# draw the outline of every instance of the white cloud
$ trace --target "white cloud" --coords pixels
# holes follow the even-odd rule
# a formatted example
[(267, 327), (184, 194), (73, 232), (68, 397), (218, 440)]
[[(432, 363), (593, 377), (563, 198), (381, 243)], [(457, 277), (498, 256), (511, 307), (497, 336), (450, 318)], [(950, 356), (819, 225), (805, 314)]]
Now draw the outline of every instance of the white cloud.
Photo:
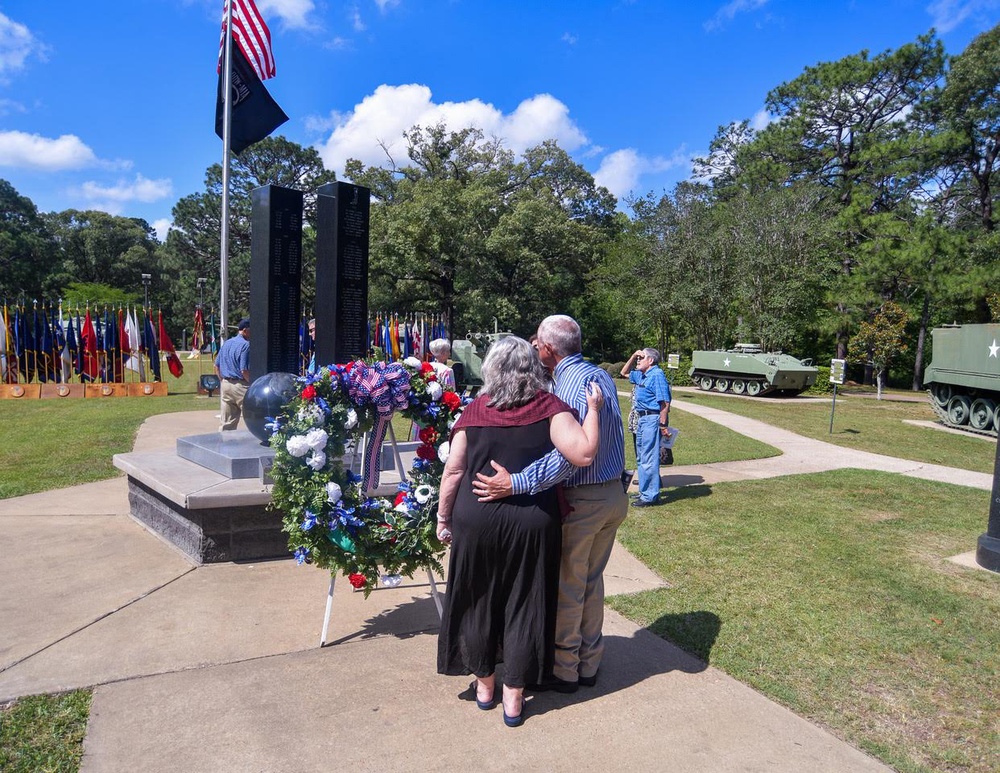
[(932, 24), (939, 33), (946, 33), (958, 27), (970, 18), (981, 19), (984, 27), (993, 25), (989, 18), (1000, 6), (1000, 0), (936, 0), (927, 7), (928, 12), (932, 17)]
[[(452, 130), (473, 127), (481, 129), (486, 136), (502, 138), (509, 149), (519, 153), (548, 139), (556, 140), (563, 149), (570, 151), (586, 146), (586, 136), (570, 118), (567, 106), (549, 94), (537, 95), (521, 102), (511, 114), (505, 114), (492, 105), (477, 99), (460, 102), (434, 103), (430, 88), (419, 83), (397, 86), (381, 85), (349, 113), (332, 113), (333, 132), (318, 148), (326, 166), (341, 173), (346, 159), (357, 158), (367, 165), (382, 165), (386, 163), (383, 143), (399, 165), (405, 164), (405, 141), (402, 133), (415, 125), (427, 127), (442, 123)], [(319, 126), (324, 119), (316, 118), (313, 125)]]
[(359, 9), (355, 6), (351, 11), (350, 17), (352, 28), (355, 32), (364, 32), (366, 29), (366, 25), (362, 17)]
[(645, 157), (632, 148), (614, 151), (603, 158), (594, 178), (597, 184), (605, 187), (618, 198), (638, 190), (641, 177), (646, 174), (659, 173), (681, 166), (691, 166), (691, 154), (682, 146), (669, 157)]
[(165, 242), (168, 232), (172, 225), (172, 221), (166, 218), (162, 218), (154, 221), (151, 225), (155, 231), (158, 239), (161, 243)]
[(378, 6), (380, 11), (384, 13), (388, 10), (395, 7), (399, 5), (400, 0), (374, 0), (375, 4)]
[(79, 193), (85, 198), (92, 201), (105, 201), (121, 203), (135, 201), (150, 203), (167, 197), (172, 194), (172, 181), (168, 178), (151, 180), (138, 173), (133, 181), (119, 180), (114, 186), (103, 186), (95, 182), (87, 181), (81, 187)]
[(744, 12), (752, 12), (766, 5), (770, 0), (733, 0), (720, 8), (711, 19), (705, 22), (703, 26), (706, 31), (713, 31), (724, 26), (733, 20), (737, 14)]
[(315, 4), (310, 0), (258, 0), (257, 5), (264, 19), (269, 23), (276, 16), (287, 28), (309, 28), (313, 26), (308, 15), (314, 10)]
[(83, 168), (99, 164), (94, 152), (75, 135), (63, 135), (55, 139), (46, 138), (36, 134), (29, 134), (17, 131), (0, 132), (0, 166), (5, 166), (53, 171)]
[(44, 58), (44, 48), (25, 25), (14, 21), (0, 12), (0, 77), (23, 68), (28, 57), (33, 54)]
[(771, 123), (775, 121), (776, 117), (771, 115), (766, 109), (760, 109), (753, 117), (750, 121), (750, 127), (755, 131), (760, 131), (767, 127)]
[(9, 99), (0, 98), (0, 116), (7, 115), (13, 113), (25, 113), (28, 111), (23, 104)]
[(561, 40), (569, 45), (573, 45), (578, 41), (578, 37), (568, 32), (563, 34)]

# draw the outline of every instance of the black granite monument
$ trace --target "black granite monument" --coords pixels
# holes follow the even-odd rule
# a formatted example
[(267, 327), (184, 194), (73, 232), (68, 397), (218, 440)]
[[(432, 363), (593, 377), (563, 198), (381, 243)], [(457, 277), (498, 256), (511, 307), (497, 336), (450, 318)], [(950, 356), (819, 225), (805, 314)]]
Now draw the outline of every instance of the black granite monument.
[(302, 223), (303, 195), (301, 191), (268, 185), (252, 190), (252, 224), (250, 290), (251, 330), (250, 363), (251, 380), (272, 372), (300, 373), (299, 324), (301, 312)]
[(367, 317), (369, 240), (370, 190), (364, 187), (337, 181), (317, 188), (316, 296), (315, 305), (316, 329), (316, 365), (347, 362), (366, 355), (368, 347)]

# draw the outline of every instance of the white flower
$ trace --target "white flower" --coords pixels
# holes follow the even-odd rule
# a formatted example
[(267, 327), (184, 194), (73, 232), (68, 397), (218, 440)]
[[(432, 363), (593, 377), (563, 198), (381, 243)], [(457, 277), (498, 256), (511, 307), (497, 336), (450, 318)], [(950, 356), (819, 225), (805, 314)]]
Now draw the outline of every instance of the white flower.
[(314, 450), (310, 455), (307, 461), (307, 464), (312, 470), (317, 471), (321, 470), (326, 464), (327, 460), (327, 456), (324, 451)]
[(397, 512), (404, 514), (409, 514), (409, 510), (406, 505), (405, 499), (393, 508)]
[(335, 504), (342, 499), (342, 488), (336, 483), (331, 481), (326, 484), (327, 497), (328, 501)]
[(357, 425), (358, 421), (358, 416), (354, 408), (348, 410), (346, 415), (344, 427), (347, 430), (351, 430)]
[(450, 454), (450, 441), (446, 441), (440, 445), (438, 449), (438, 454), (439, 460), (443, 463), (447, 463), (448, 458)]
[(301, 407), (297, 415), (298, 421), (310, 424), (314, 426), (321, 426), (325, 421), (325, 415), (320, 407), (311, 403)]
[(408, 366), (419, 370), (421, 367), (421, 361), (415, 357), (411, 356), (403, 359), (403, 364)]
[(294, 457), (300, 458), (309, 452), (311, 446), (306, 437), (302, 435), (296, 435), (289, 438), (286, 442), (286, 450)]
[(309, 447), (316, 451), (324, 451), (329, 438), (328, 434), (324, 429), (315, 428), (306, 433), (305, 440)]
[(430, 485), (422, 484), (415, 489), (414, 493), (414, 497), (418, 503), (423, 504), (427, 503), (435, 491)]
[(450, 419), (447, 425), (449, 430), (452, 430), (459, 419), (461, 414), (459, 414)]
[(436, 401), (440, 399), (443, 393), (443, 389), (439, 383), (435, 381), (432, 381), (427, 383), (427, 392), (433, 401)]
[(397, 587), (402, 583), (402, 579), (401, 575), (396, 574), (392, 575), (382, 575), (380, 580), (383, 585), (388, 588), (393, 588)]

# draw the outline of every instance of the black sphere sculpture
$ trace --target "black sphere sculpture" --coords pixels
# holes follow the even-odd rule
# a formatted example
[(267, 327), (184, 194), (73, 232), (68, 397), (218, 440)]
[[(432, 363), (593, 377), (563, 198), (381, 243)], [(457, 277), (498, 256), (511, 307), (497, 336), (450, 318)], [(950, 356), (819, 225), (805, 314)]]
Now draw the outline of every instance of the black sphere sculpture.
[(298, 394), (297, 376), (291, 373), (275, 372), (266, 374), (254, 380), (247, 390), (243, 404), (243, 418), (248, 430), (266, 446), (271, 434), (265, 427), (268, 419), (281, 415), (283, 407)]

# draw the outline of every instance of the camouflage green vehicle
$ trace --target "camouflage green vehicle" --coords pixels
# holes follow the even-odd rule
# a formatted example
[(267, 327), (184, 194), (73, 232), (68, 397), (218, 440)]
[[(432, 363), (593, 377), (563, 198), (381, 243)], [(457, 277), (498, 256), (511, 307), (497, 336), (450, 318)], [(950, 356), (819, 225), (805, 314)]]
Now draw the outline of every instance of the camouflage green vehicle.
[(933, 350), (932, 361), (924, 373), (924, 384), (929, 390), (931, 406), (944, 424), (974, 433), (997, 436), (1000, 425), (1000, 324), (945, 325), (932, 330)]
[(702, 390), (753, 396), (769, 394), (792, 395), (800, 393), (814, 384), (818, 375), (818, 369), (812, 366), (812, 360), (799, 360), (789, 355), (778, 352), (765, 353), (760, 345), (740, 343), (730, 350), (704, 351), (694, 351), (692, 355), (692, 366), (688, 372), (695, 384)]

